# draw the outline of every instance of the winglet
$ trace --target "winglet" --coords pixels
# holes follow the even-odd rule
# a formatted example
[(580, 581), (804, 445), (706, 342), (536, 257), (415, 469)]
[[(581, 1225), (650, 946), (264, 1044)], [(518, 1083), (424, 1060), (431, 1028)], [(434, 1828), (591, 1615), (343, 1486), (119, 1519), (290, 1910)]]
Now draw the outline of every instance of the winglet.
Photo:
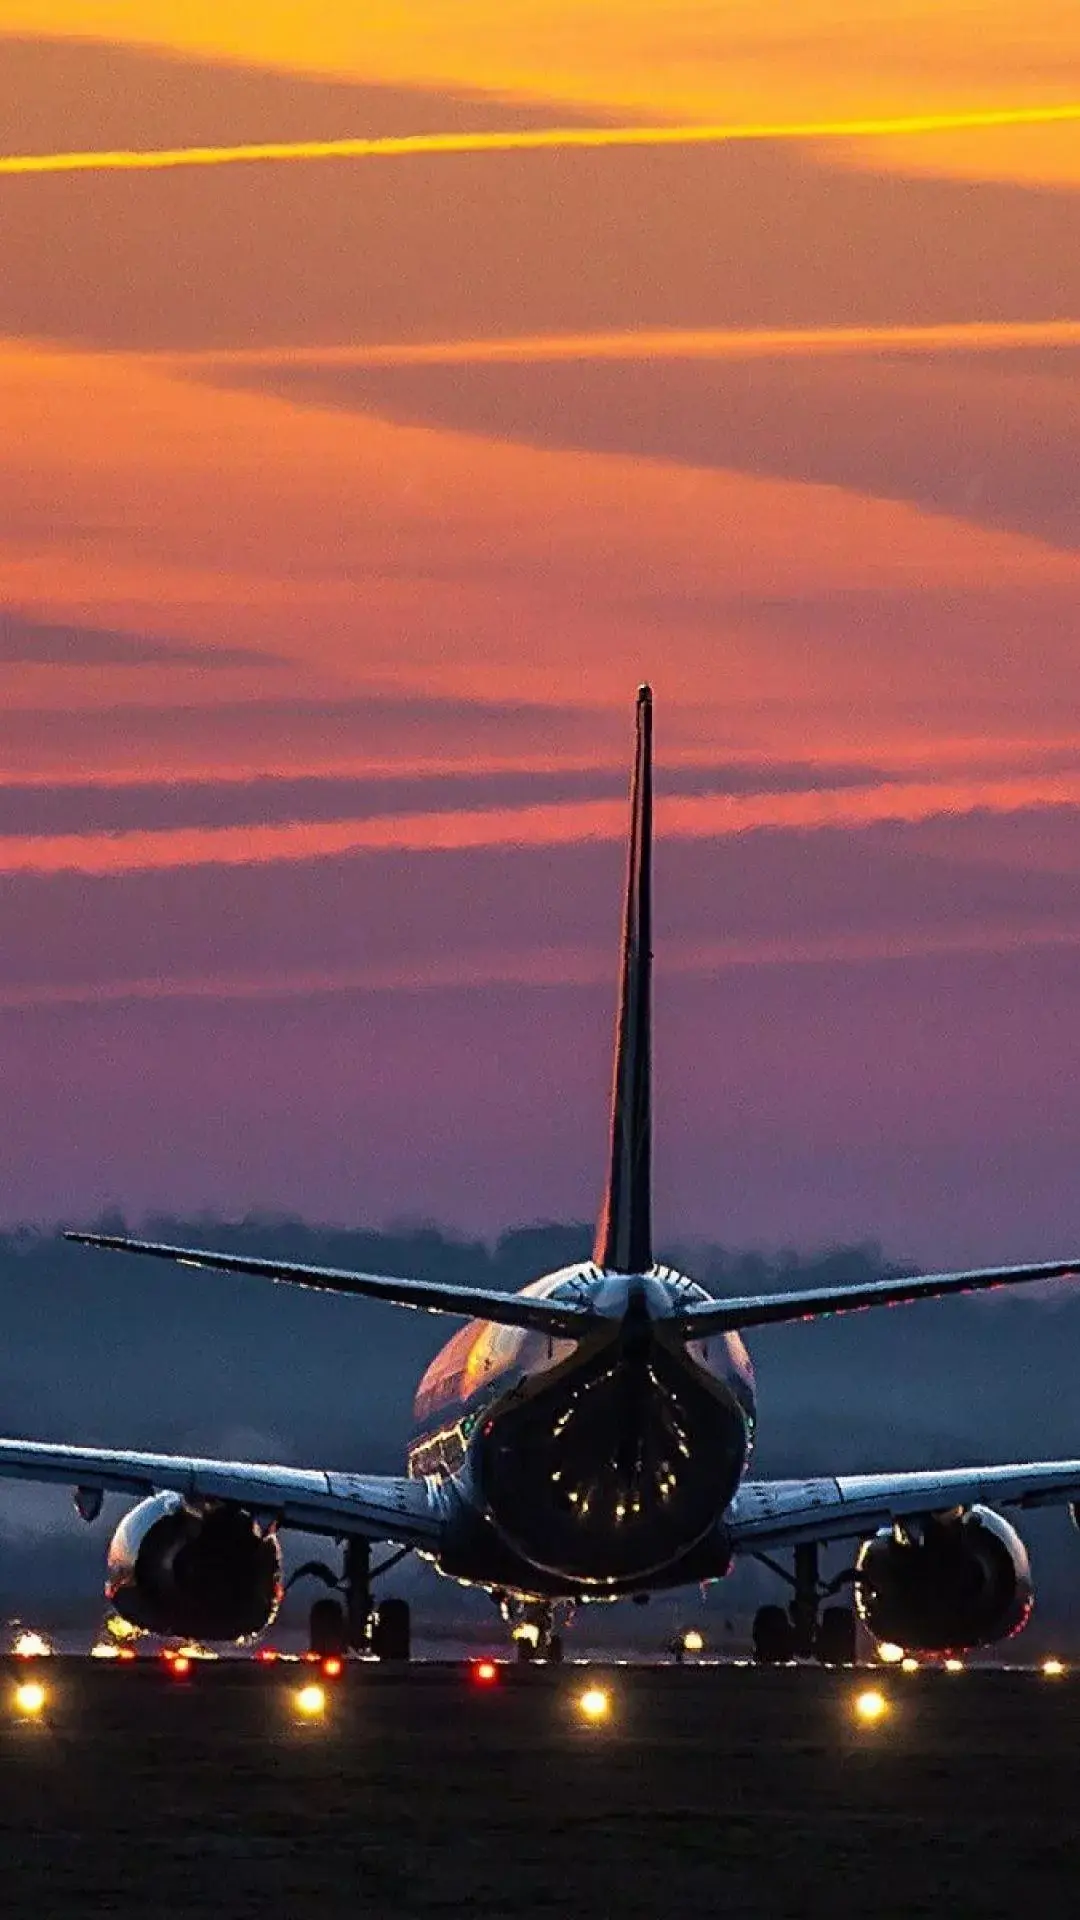
[(597, 1264), (615, 1272), (644, 1273), (652, 1264), (651, 1207), (651, 968), (652, 688), (644, 684), (638, 691), (636, 711), (636, 748), (631, 790), (631, 817), (610, 1125), (610, 1165), (605, 1199), (598, 1222), (594, 1254)]

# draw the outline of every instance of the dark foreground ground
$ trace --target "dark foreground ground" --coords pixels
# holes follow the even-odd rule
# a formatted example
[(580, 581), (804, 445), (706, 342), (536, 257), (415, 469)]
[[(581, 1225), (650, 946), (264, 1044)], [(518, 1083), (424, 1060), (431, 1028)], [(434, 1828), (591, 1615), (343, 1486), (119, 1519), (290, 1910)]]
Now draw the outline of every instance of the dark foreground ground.
[[(26, 1667), (0, 1669), (0, 1913), (61, 1920), (72, 1914), (173, 1917), (473, 1915), (724, 1916), (1071, 1915), (1080, 1903), (1080, 1678), (1001, 1673), (882, 1675), (737, 1669), (504, 1670), (500, 1684), (482, 1690), (460, 1668), (354, 1669), (327, 1687), (325, 1719), (302, 1724), (292, 1698), (310, 1668), (196, 1667), (189, 1681), (172, 1680), (155, 1662), (120, 1669), (55, 1659), (37, 1669), (50, 1700), (40, 1724), (19, 1720), (11, 1696)], [(861, 1727), (851, 1711), (856, 1692), (876, 1683), (892, 1708), (876, 1728)], [(611, 1717), (593, 1726), (582, 1720), (576, 1698), (588, 1683), (610, 1687)]]

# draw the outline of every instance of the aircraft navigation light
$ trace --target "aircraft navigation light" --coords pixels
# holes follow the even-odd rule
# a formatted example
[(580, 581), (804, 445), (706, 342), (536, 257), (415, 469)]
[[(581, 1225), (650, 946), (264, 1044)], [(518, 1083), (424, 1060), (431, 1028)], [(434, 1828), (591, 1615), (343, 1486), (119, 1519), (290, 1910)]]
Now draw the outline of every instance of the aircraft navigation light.
[(886, 1697), (880, 1690), (872, 1688), (861, 1692), (855, 1697), (854, 1708), (857, 1717), (864, 1725), (875, 1725), (882, 1721), (889, 1713), (889, 1703)]
[(17, 1711), (25, 1717), (34, 1718), (42, 1712), (46, 1704), (47, 1696), (45, 1687), (39, 1681), (29, 1681), (21, 1684), (15, 1689), (14, 1700)]
[(601, 1687), (590, 1687), (578, 1697), (578, 1707), (583, 1717), (590, 1722), (597, 1723), (607, 1718), (610, 1712), (610, 1695)]
[(482, 1659), (472, 1663), (470, 1670), (473, 1683), (482, 1686), (491, 1686), (498, 1683), (499, 1676), (499, 1670), (496, 1662), (490, 1659)]
[(1065, 1667), (1061, 1660), (1055, 1657), (1049, 1657), (1042, 1664), (1041, 1671), (1043, 1676), (1049, 1678), (1061, 1677), (1065, 1672)]
[(323, 1687), (310, 1683), (298, 1689), (293, 1697), (297, 1711), (303, 1718), (314, 1720), (322, 1717), (326, 1707), (326, 1695)]
[(895, 1643), (885, 1641), (880, 1643), (877, 1648), (877, 1654), (880, 1661), (886, 1664), (899, 1664), (904, 1658), (904, 1649)]
[(334, 1679), (340, 1677), (343, 1671), (343, 1660), (338, 1656), (332, 1655), (325, 1658), (322, 1662), (322, 1672), (325, 1678)]
[(906, 1673), (913, 1673), (919, 1671), (919, 1661), (911, 1655), (904, 1657), (900, 1663), (902, 1671)]

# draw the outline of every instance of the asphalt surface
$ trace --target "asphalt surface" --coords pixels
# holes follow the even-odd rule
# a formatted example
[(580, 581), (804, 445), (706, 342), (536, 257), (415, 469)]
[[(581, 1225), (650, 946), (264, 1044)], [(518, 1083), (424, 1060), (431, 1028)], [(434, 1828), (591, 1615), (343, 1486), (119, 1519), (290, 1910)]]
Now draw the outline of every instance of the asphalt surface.
[[(0, 1680), (0, 1913), (61, 1920), (76, 1914), (232, 1919), (241, 1916), (527, 1916), (832, 1916), (1073, 1914), (1077, 1908), (1080, 1675), (1047, 1679), (1036, 1673), (880, 1674), (731, 1668), (504, 1669), (484, 1687), (463, 1668), (352, 1668), (325, 1682), (326, 1713), (305, 1722), (294, 1695), (320, 1675), (309, 1666), (197, 1665), (181, 1680), (150, 1659), (127, 1666), (56, 1659), (3, 1664)], [(16, 1685), (37, 1679), (48, 1692), (43, 1712), (24, 1718), (14, 1700)], [(856, 1717), (855, 1695), (876, 1686), (890, 1709), (873, 1725)], [(610, 1713), (590, 1724), (578, 1698), (590, 1686), (608, 1689)]]

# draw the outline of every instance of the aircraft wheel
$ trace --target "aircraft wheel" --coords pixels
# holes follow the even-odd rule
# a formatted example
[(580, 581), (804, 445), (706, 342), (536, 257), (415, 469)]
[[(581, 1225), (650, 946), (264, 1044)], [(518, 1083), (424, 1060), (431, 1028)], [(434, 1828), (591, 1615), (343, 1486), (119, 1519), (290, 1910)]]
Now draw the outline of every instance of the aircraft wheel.
[(344, 1657), (348, 1650), (348, 1632), (344, 1608), (337, 1601), (327, 1598), (322, 1598), (313, 1603), (309, 1615), (309, 1650), (320, 1657)]
[(853, 1608), (836, 1606), (824, 1609), (816, 1629), (814, 1644), (814, 1656), (820, 1663), (828, 1665), (853, 1665), (856, 1657), (856, 1616)]
[(380, 1660), (409, 1661), (411, 1656), (411, 1614), (409, 1605), (405, 1600), (389, 1598), (379, 1604), (372, 1627), (370, 1641), (372, 1650)]
[(790, 1618), (784, 1609), (776, 1604), (759, 1608), (754, 1617), (752, 1632), (754, 1660), (760, 1664), (781, 1664), (795, 1658), (795, 1633)]

